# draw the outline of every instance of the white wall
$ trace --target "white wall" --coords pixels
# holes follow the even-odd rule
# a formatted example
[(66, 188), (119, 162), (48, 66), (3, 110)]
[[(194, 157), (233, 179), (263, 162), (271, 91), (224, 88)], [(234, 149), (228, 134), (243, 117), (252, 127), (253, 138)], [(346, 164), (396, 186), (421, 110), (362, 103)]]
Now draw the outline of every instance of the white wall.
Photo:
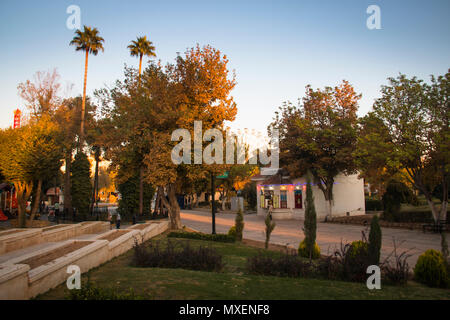
[[(335, 216), (354, 215), (365, 214), (364, 184), (362, 179), (358, 179), (358, 174), (346, 176), (340, 173), (335, 179), (335, 183), (333, 187), (333, 198), (332, 215)], [(327, 205), (322, 191), (317, 186), (313, 186), (312, 188), (317, 215), (319, 220), (323, 220), (327, 214)], [(291, 217), (294, 219), (302, 219), (304, 216), (304, 204), (302, 209), (295, 209), (294, 200), (294, 191), (289, 191), (288, 187), (288, 210), (292, 211)], [(257, 212), (261, 215), (266, 215), (266, 210), (260, 207), (260, 195), (257, 191), (258, 195), (257, 197), (258, 203)], [(306, 183), (306, 178), (304, 177), (292, 180), (293, 184)], [(302, 200), (305, 201), (306, 195), (306, 190), (302, 186)], [(274, 192), (279, 194), (280, 186), (274, 186)]]

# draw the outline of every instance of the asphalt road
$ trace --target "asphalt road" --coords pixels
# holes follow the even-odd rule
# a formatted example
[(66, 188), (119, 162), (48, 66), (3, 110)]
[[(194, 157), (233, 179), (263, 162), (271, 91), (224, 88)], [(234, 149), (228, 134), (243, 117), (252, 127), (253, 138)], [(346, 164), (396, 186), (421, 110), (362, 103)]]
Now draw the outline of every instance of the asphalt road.
[[(396, 244), (398, 254), (407, 250), (411, 257), (407, 260), (410, 267), (414, 267), (417, 260), (418, 256), (428, 249), (433, 249), (440, 250), (440, 235), (427, 233), (425, 235), (422, 231), (390, 228), (382, 228), (382, 246), (381, 259), (388, 257), (394, 250), (394, 239)], [(362, 239), (362, 233), (365, 229), (368, 237), (368, 230), (362, 226), (336, 224), (319, 222), (317, 225), (317, 242), (320, 247), (323, 254), (331, 253), (343, 243)], [(271, 236), (271, 243), (286, 245), (287, 244), (297, 247), (304, 237), (302, 229), (303, 225), (303, 220), (286, 220), (282, 221), (276, 221), (276, 226)], [(212, 224), (211, 213), (202, 211), (186, 210), (182, 210), (181, 215), (182, 224), (202, 232), (208, 233), (212, 233)], [(253, 214), (244, 215), (244, 238), (261, 241), (265, 240), (265, 229), (264, 218)], [(227, 233), (230, 227), (234, 225), (234, 221), (235, 215), (228, 213), (218, 213), (216, 216), (216, 233)]]

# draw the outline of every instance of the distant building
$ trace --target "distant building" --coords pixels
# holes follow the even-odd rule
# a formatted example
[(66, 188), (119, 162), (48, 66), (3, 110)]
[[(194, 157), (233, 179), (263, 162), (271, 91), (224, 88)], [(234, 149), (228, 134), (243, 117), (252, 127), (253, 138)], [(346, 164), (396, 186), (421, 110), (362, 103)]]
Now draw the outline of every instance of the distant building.
[[(267, 214), (269, 203), (274, 207), (273, 215), (273, 219), (303, 219), (305, 210), (306, 181), (306, 177), (290, 177), (288, 172), (284, 169), (278, 169), (262, 168), (260, 174), (253, 176), (251, 180), (256, 182), (257, 202), (257, 214), (264, 216)], [(363, 179), (358, 179), (358, 174), (350, 175), (339, 174), (335, 179), (335, 183), (333, 187), (333, 197), (332, 216), (358, 215), (365, 214), (364, 184)], [(312, 188), (317, 216), (318, 220), (324, 220), (327, 215), (327, 204), (322, 191), (313, 183)]]

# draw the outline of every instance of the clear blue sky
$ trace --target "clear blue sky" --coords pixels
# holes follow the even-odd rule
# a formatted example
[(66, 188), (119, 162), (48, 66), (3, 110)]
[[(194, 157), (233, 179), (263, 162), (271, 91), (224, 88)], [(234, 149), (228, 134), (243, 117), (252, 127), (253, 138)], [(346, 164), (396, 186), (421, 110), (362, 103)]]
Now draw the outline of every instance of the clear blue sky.
[[(17, 93), (17, 83), (30, 79), (36, 71), (57, 68), (63, 82), (75, 84), (71, 95), (81, 94), (84, 68), (84, 56), (68, 45), (75, 31), (66, 28), (67, 7), (73, 3), (81, 8), (81, 24), (97, 27), (105, 40), (105, 52), (89, 59), (88, 94), (123, 77), (124, 64), (136, 66), (138, 61), (130, 56), (126, 45), (137, 36), (147, 35), (155, 45), (158, 58), (165, 63), (174, 60), (177, 52), (184, 52), (188, 46), (211, 44), (230, 58), (230, 67), (236, 70), (238, 84), (232, 94), (238, 104), (238, 116), (232, 128), (250, 128), (265, 131), (277, 107), (287, 100), (295, 101), (304, 94), (304, 88), (308, 83), (314, 87), (333, 86), (344, 79), (350, 81), (363, 96), (358, 114), (362, 115), (369, 111), (387, 77), (396, 75), (400, 72), (427, 80), (430, 74), (440, 75), (446, 73), (450, 65), (450, 0), (413, 1), (350, 0), (280, 1), (245, 0), (235, 1), (108, 1), (42, 0), (38, 1), (0, 0), (0, 127), (4, 128), (13, 124), (13, 109), (25, 107)], [(369, 30), (366, 26), (367, 6), (377, 4), (381, 10), (381, 30)]]

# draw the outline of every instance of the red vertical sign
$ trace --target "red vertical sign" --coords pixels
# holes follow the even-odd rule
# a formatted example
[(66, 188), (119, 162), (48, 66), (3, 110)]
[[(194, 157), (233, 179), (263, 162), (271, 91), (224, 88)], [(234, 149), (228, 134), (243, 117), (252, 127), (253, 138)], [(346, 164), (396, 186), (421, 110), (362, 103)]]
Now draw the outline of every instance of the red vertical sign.
[(19, 128), (20, 128), (21, 113), (22, 112), (18, 109), (14, 111), (14, 129)]

